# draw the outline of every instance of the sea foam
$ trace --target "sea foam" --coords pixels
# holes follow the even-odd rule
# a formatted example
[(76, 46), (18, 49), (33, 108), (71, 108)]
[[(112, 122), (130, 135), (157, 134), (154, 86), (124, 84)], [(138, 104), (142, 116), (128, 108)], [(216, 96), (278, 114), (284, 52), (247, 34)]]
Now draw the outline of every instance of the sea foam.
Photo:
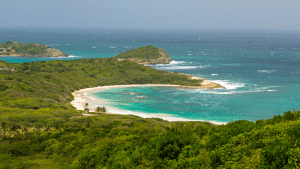
[(167, 70), (176, 70), (191, 69), (196, 69), (199, 67), (197, 66), (173, 66), (171, 67), (161, 67), (158, 69)]
[(278, 71), (276, 70), (257, 70), (258, 73), (272, 73)]
[(185, 63), (185, 61), (178, 61), (172, 60), (169, 64), (169, 65), (180, 64)]
[(215, 81), (211, 81), (217, 83), (225, 87), (226, 89), (231, 90), (239, 88), (245, 87), (246, 84), (242, 83), (237, 83), (231, 82), (228, 80), (213, 80)]

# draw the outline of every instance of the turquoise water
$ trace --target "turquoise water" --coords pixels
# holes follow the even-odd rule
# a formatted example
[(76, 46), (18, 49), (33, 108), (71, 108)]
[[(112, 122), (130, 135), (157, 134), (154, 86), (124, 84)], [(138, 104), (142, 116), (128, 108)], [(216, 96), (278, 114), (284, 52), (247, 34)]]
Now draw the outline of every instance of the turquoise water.
[[(161, 87), (147, 87), (116, 89), (111, 89), (95, 93), (98, 97), (107, 99), (111, 105), (121, 109), (149, 113), (164, 113), (179, 117), (190, 119), (225, 122), (242, 119), (253, 121), (260, 119), (266, 119), (293, 109), (300, 110), (300, 50), (300, 32), (254, 31), (203, 30), (199, 31), (193, 30), (99, 30), (0, 30), (0, 42), (2, 43), (8, 40), (24, 43), (43, 43), (67, 53), (72, 57), (61, 59), (105, 58), (114, 56), (121, 52), (147, 45), (152, 45), (164, 49), (170, 56), (173, 61), (169, 64), (152, 66), (157, 69), (189, 74), (219, 83), (228, 89), (204, 90), (186, 90)], [(1, 57), (2, 60), (17, 63), (58, 59), (56, 58), (27, 58)]]

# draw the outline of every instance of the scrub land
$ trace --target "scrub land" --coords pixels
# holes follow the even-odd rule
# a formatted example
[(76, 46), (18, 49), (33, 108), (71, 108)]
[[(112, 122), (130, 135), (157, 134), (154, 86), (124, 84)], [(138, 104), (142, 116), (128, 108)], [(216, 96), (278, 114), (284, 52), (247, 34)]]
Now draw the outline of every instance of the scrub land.
[(13, 64), (0, 60), (0, 168), (248, 168), (299, 168), (300, 154), (300, 144), (299, 140), (300, 134), (300, 111), (278, 112), (272, 119), (251, 121), (242, 120), (230, 122), (225, 125), (217, 125), (207, 122), (192, 121), (184, 122), (176, 121), (170, 122), (157, 118), (143, 118), (132, 115), (123, 115), (100, 113), (89, 113), (94, 116), (83, 116), (84, 111), (75, 109), (71, 104), (74, 99), (73, 92), (83, 89), (101, 86), (140, 84), (165, 84), (185, 86), (201, 86), (205, 80), (194, 79), (187, 75), (158, 70), (138, 64), (127, 59), (123, 60), (116, 58), (109, 58), (105, 59), (87, 59), (64, 61), (53, 61)]
[(0, 44), (0, 56), (8, 56), (35, 57), (64, 57), (68, 56), (67, 54), (60, 51), (61, 50), (54, 49), (46, 45), (42, 44), (22, 44), (22, 43), (7, 41), (9, 42), (3, 43), (5, 44)]

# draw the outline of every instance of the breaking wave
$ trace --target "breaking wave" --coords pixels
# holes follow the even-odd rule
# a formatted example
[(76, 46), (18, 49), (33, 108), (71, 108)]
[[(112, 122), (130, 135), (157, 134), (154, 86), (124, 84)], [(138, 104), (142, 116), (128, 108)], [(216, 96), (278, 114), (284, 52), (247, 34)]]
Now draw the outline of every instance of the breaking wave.
[(277, 70), (257, 70), (258, 73), (272, 73), (277, 72)]

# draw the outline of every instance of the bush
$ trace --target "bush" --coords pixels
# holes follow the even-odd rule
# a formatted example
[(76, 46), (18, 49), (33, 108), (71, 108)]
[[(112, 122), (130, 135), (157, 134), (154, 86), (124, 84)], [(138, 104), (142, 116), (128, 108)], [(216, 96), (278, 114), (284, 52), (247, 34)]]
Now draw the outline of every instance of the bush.
[(9, 87), (4, 84), (0, 84), (0, 91), (4, 91), (8, 89), (8, 88)]

